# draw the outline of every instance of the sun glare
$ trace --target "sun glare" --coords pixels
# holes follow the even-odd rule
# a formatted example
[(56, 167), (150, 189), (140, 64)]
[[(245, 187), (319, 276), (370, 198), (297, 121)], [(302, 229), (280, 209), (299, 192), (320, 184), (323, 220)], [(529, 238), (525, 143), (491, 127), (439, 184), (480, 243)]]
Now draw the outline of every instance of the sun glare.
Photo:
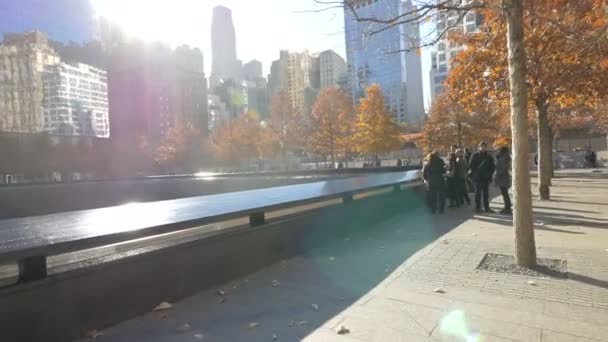
[(192, 27), (196, 20), (196, 14), (201, 15), (201, 0), (91, 0), (97, 16), (104, 17), (122, 29), (129, 35), (148, 41), (161, 41), (172, 44), (178, 43), (192, 31), (200, 31), (200, 28)]

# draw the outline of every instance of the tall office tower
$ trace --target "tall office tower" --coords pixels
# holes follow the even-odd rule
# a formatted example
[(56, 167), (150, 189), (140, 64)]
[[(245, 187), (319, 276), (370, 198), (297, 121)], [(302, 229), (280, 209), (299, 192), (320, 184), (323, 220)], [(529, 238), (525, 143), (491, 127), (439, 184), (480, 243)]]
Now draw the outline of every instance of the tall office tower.
[[(422, 74), (420, 57), (415, 48), (420, 36), (419, 24), (415, 22), (389, 27), (373, 22), (358, 21), (352, 11), (345, 9), (345, 31), (348, 69), (354, 101), (358, 99), (364, 95), (365, 88), (374, 83), (379, 84), (385, 97), (385, 103), (393, 113), (395, 121), (404, 122), (413, 127), (421, 127), (424, 116)], [(357, 14), (364, 17), (374, 17), (380, 20), (386, 20), (403, 15), (413, 10), (412, 0), (354, 0)]]
[(285, 91), (288, 95), (291, 107), (295, 112), (306, 113), (309, 106), (313, 96), (310, 89), (318, 89), (319, 85), (318, 77), (319, 71), (318, 58), (313, 56), (306, 51), (299, 53), (285, 51), (281, 51), (280, 59), (272, 63), (271, 72), (269, 79), (269, 87), (272, 96), (279, 90)]
[[(432, 66), (430, 72), (430, 76), (431, 98), (433, 99), (443, 91), (443, 83), (450, 69), (450, 60), (454, 57), (464, 48), (464, 45), (448, 41), (447, 35), (443, 35), (443, 38), (439, 39), (434, 45), (431, 56), (432, 60)], [(435, 20), (436, 29), (438, 33), (443, 32), (447, 29), (451, 31), (455, 31), (468, 33), (472, 33), (477, 31), (482, 22), (482, 18), (480, 14), (474, 13), (467, 13), (464, 18), (460, 20), (461, 13), (455, 11), (441, 14)]]
[(230, 79), (234, 81), (240, 81), (240, 75), (242, 72), (239, 66), (241, 62), (237, 59), (236, 48), (236, 39), (235, 30), (232, 18), (232, 13), (230, 9), (222, 6), (218, 6), (213, 9), (211, 37), (212, 45), (212, 71), (210, 81), (211, 88), (215, 88), (221, 81)]
[(262, 71), (262, 64), (260, 61), (256, 60), (252, 60), (244, 65), (243, 68), (243, 75), (246, 81), (255, 81), (258, 79), (263, 78)]
[(208, 133), (209, 122), (207, 88), (207, 81), (204, 72), (204, 62), (202, 52), (197, 48), (192, 49), (187, 46), (179, 46), (173, 53), (173, 76), (170, 81), (172, 88), (172, 108), (175, 116), (172, 120), (172, 125), (189, 125), (195, 128), (205, 137)]
[(320, 88), (339, 85), (340, 79), (342, 76), (343, 78), (347, 71), (347, 66), (345, 60), (333, 50), (328, 50), (320, 53), (319, 56), (320, 82)]
[(4, 40), (0, 46), (0, 131), (18, 133), (36, 133), (44, 130), (44, 117), (42, 104), (44, 96), (43, 89), (43, 73), (46, 66), (60, 63), (60, 58), (48, 44), (47, 36), (39, 31), (34, 31), (22, 34), (4, 34)]

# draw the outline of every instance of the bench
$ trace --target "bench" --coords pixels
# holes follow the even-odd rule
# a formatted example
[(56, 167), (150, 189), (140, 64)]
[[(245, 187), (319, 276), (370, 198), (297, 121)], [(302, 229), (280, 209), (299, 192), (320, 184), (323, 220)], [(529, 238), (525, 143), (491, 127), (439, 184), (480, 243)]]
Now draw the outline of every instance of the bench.
[(16, 262), (19, 268), (19, 283), (38, 281), (47, 277), (47, 260), (49, 256), (73, 252), (168, 233), (176, 232), (194, 227), (247, 216), (252, 227), (264, 225), (266, 212), (290, 208), (302, 205), (334, 199), (342, 198), (344, 203), (351, 202), (355, 194), (383, 188), (401, 189), (404, 184), (419, 185), (421, 181), (421, 173), (417, 170), (404, 172), (366, 175), (357, 177), (278, 187), (147, 203), (136, 203), (113, 207), (6, 220), (0, 221), (0, 264)]

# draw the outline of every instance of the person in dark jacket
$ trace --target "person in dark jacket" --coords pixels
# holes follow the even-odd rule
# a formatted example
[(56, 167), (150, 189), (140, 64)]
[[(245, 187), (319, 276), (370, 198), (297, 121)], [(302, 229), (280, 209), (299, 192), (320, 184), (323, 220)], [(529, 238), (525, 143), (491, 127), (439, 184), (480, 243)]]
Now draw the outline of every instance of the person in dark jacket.
[(445, 180), (446, 166), (444, 161), (439, 156), (437, 152), (432, 152), (427, 158), (427, 160), (423, 168), (423, 177), (427, 190), (427, 198), (430, 209), (433, 214), (439, 211), (440, 215), (444, 213), (445, 203)]
[(469, 148), (465, 148), (464, 153), (464, 157), (466, 160), (468, 166), (468, 162), (469, 163), (472, 156), (472, 154)]
[(469, 206), (472, 203), (469, 197), (466, 182), (468, 168), (468, 164), (466, 160), (462, 150), (456, 150), (456, 155), (455, 180), (455, 184), (457, 196), (457, 205), (462, 205), (466, 202)]
[(511, 158), (508, 147), (503, 146), (499, 149), (496, 163), (495, 184), (500, 190), (503, 198), (504, 208), (500, 213), (503, 214), (508, 215), (512, 214), (512, 205), (511, 200), (509, 194), (509, 189), (512, 183), (511, 176)]
[[(467, 170), (472, 156), (472, 154), (469, 148), (465, 148), (464, 153), (464, 158), (466, 162)], [(467, 192), (475, 192), (473, 183), (469, 176), (467, 174), (466, 178), (466, 182)]]
[(457, 157), (455, 151), (456, 151), (454, 147), (452, 147), (452, 151), (447, 156), (448, 161), (446, 179), (446, 194), (449, 201), (449, 208), (458, 207), (458, 197), (456, 175), (457, 170), (456, 161)]
[(483, 200), (484, 209), (486, 213), (490, 213), (494, 212), (490, 209), (489, 202), (489, 185), (492, 179), (495, 169), (495, 165), (494, 158), (487, 152), (487, 143), (483, 142), (479, 144), (479, 151), (472, 156), (469, 165), (469, 175), (475, 184), (476, 213), (480, 213), (482, 209), (481, 205)]

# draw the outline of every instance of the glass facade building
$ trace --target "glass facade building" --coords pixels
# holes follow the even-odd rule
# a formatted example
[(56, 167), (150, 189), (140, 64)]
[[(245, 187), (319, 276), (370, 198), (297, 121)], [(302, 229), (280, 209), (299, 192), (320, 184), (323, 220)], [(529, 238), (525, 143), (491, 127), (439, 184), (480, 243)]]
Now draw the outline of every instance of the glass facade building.
[[(348, 70), (353, 96), (355, 100), (363, 96), (365, 88), (374, 83), (379, 83), (385, 97), (385, 103), (397, 122), (402, 122), (415, 127), (421, 127), (424, 115), (421, 59), (415, 48), (419, 39), (420, 33), (418, 23), (408, 23), (390, 27), (376, 22), (366, 21), (358, 21), (352, 11), (348, 7), (345, 11), (345, 29)], [(355, 2), (355, 11), (359, 17), (371, 17), (381, 20), (385, 20), (396, 17), (410, 10), (413, 6), (410, 0), (361, 0)]]

